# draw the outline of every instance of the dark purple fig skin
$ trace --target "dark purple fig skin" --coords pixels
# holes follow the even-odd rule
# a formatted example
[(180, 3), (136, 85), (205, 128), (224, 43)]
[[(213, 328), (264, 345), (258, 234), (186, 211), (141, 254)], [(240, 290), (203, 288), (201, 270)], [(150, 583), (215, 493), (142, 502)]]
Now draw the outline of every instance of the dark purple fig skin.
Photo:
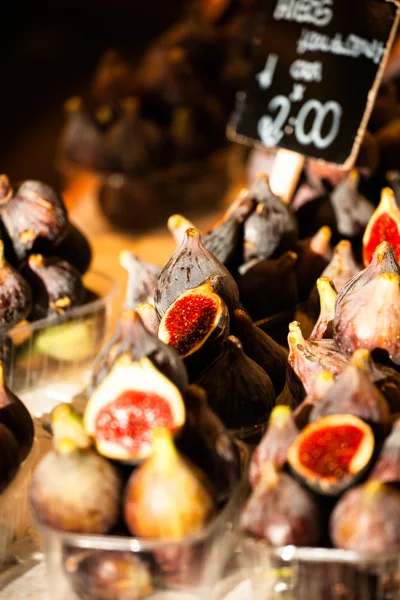
[(188, 229), (181, 245), (173, 255), (161, 272), (157, 281), (154, 297), (155, 306), (160, 319), (165, 311), (180, 294), (203, 283), (212, 275), (216, 275), (219, 279), (217, 292), (226, 303), (231, 313), (239, 306), (239, 291), (236, 283), (228, 271), (203, 245), (200, 233), (193, 229)]
[(264, 370), (255, 362), (246, 356), (238, 339), (230, 335), (225, 342), (223, 352), (202, 374), (197, 382), (207, 393), (210, 406), (229, 429), (236, 429), (265, 423), (275, 403), (275, 392), (271, 380)]
[(295, 219), (290, 210), (279, 198), (272, 193), (267, 176), (262, 175), (255, 180), (249, 192), (249, 197), (254, 199), (257, 203), (256, 207), (252, 214), (246, 219), (244, 227), (244, 254), (245, 262), (253, 260), (266, 260), (282, 252), (292, 249), (297, 238), (297, 227)]
[(186, 418), (185, 423), (176, 441), (176, 445), (179, 451), (187, 457), (207, 474), (214, 487), (217, 501), (226, 500), (233, 491), (241, 476), (241, 455), (233, 437), (216, 414), (212, 410), (207, 401), (207, 396), (204, 390), (198, 386), (192, 385), (187, 388), (184, 397), (186, 412)]
[(26, 317), (31, 309), (32, 299), (32, 295), (30, 287), (23, 277), (4, 260), (4, 245), (2, 240), (0, 240), (0, 331), (5, 331), (10, 329)]
[(19, 456), (20, 456), (18, 444), (16, 440), (8, 428), (0, 422), (0, 454), (1, 458), (0, 465), (0, 494), (12, 480), (16, 474), (18, 470), (20, 462)]
[(120, 255), (120, 263), (122, 267), (128, 271), (128, 278), (125, 301), (125, 308), (130, 308), (135, 309), (138, 304), (143, 303), (153, 303), (154, 294), (157, 278), (161, 272), (161, 268), (155, 265), (146, 262), (130, 251), (123, 251)]
[(374, 206), (358, 191), (360, 177), (356, 170), (352, 170), (343, 178), (332, 192), (330, 198), (336, 218), (338, 232), (342, 237), (353, 238), (362, 235), (367, 224), (374, 211)]
[(1, 216), (8, 234), (13, 244), (18, 261), (22, 263), (27, 257), (30, 252), (38, 252), (45, 248), (55, 247), (64, 238), (68, 230), (68, 222), (66, 210), (62, 199), (52, 188), (38, 181), (28, 180), (21, 184), (16, 192), (9, 198), (7, 202), (1, 205)]
[(52, 252), (58, 254), (56, 255), (65, 260), (75, 267), (82, 275), (86, 273), (90, 266), (92, 258), (92, 250), (89, 242), (85, 235), (81, 232), (79, 228), (71, 223), (69, 223), (66, 235), (63, 239)]
[(297, 281), (294, 270), (297, 256), (294, 252), (288, 252), (277, 259), (272, 259), (259, 262), (253, 262), (242, 265), (239, 269), (238, 283), (241, 301), (253, 320), (257, 321), (295, 306), (299, 300)]
[(242, 344), (245, 354), (263, 368), (269, 376), (274, 386), (275, 391), (277, 396), (281, 393), (284, 387), (286, 378), (287, 352), (276, 342), (269, 335), (253, 324), (249, 316), (242, 309), (237, 309), (234, 313), (231, 322), (231, 328), (233, 335), (237, 336)]
[(332, 256), (332, 252), (330, 244), (331, 233), (329, 227), (322, 227), (313, 237), (303, 240), (298, 241), (294, 248), (294, 250), (298, 257), (295, 270), (298, 286), (300, 300), (306, 300), (308, 297), (316, 281), (330, 261)]
[[(283, 472), (278, 473), (272, 467), (266, 471), (262, 470), (260, 481), (247, 502), (240, 518), (240, 526), (242, 530), (257, 538), (263, 539), (269, 546), (282, 547), (287, 545), (306, 546), (316, 546), (322, 537), (321, 515), (316, 499), (289, 475)], [(272, 470), (271, 476), (267, 471)]]
[(93, 365), (88, 390), (90, 396), (108, 374), (119, 356), (128, 353), (133, 360), (137, 361), (146, 356), (156, 367), (160, 371), (178, 387), (181, 391), (185, 390), (188, 384), (188, 376), (183, 362), (173, 348), (163, 343), (157, 336), (146, 329), (138, 312), (134, 310), (128, 310), (123, 313), (114, 336), (99, 355)]
[(381, 450), (374, 468), (369, 478), (371, 480), (376, 480), (382, 483), (400, 483), (400, 421), (398, 418), (394, 423), (390, 434), (386, 439)]

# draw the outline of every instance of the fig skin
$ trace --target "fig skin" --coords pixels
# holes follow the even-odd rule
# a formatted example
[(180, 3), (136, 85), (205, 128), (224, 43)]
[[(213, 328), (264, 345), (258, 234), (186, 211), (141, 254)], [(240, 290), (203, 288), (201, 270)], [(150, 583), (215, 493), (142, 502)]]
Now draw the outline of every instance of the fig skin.
[(125, 308), (130, 308), (135, 309), (139, 303), (153, 303), (154, 294), (157, 278), (161, 272), (161, 268), (150, 263), (145, 262), (132, 252), (125, 250), (120, 253), (119, 261), (121, 265), (128, 273), (128, 278), (125, 301)]
[(0, 454), (1, 458), (0, 465), (0, 493), (4, 491), (4, 490), (12, 480), (18, 471), (20, 461), (19, 459), (20, 453), (18, 444), (14, 436), (6, 426), (0, 423)]
[(5, 378), (5, 370), (4, 363), (0, 361), (0, 423), (9, 429), (17, 442), (19, 450), (19, 463), (26, 459), (33, 445), (34, 437), (34, 426), (32, 418), (29, 412), (23, 403), (8, 387)]
[(311, 334), (310, 339), (332, 339), (333, 333), (333, 322), (335, 315), (335, 309), (337, 293), (333, 283), (328, 277), (320, 277), (317, 281), (317, 287), (319, 295), (320, 305), (320, 314)]
[(347, 238), (355, 238), (359, 236), (363, 233), (374, 210), (373, 206), (359, 191), (360, 176), (354, 168), (340, 181), (331, 194), (330, 199), (337, 221), (337, 229), (341, 236)]
[(335, 380), (333, 374), (327, 371), (320, 371), (315, 377), (310, 391), (304, 399), (293, 412), (293, 419), (296, 425), (299, 429), (303, 429), (309, 422), (311, 413), (313, 409), (323, 397)]
[(216, 492), (216, 498), (218, 502), (225, 501), (230, 495), (241, 478), (241, 458), (240, 451), (231, 433), (227, 430), (222, 422), (211, 409), (207, 401), (207, 396), (205, 391), (197, 385), (192, 384), (187, 389), (184, 395), (186, 414), (185, 423), (176, 440), (176, 448), (208, 476)]
[(159, 319), (156, 311), (154, 306), (150, 303), (141, 303), (137, 305), (136, 310), (139, 314), (147, 330), (153, 334), (158, 335), (159, 323)]
[(290, 407), (280, 405), (274, 407), (269, 417), (267, 429), (256, 449), (252, 457), (249, 470), (249, 479), (252, 489), (256, 488), (260, 480), (263, 464), (270, 463), (278, 470), (282, 469), (286, 462), (288, 449), (297, 436), (299, 431), (293, 419)]
[(68, 221), (65, 206), (61, 197), (50, 187), (39, 181), (27, 180), (20, 185), (16, 192), (11, 195), (6, 202), (2, 202), (0, 209), (1, 218), (10, 237), (19, 263), (23, 262), (31, 252), (36, 252), (56, 246), (66, 236), (68, 229)]
[(180, 247), (173, 255), (161, 272), (157, 281), (154, 297), (154, 304), (160, 319), (167, 309), (182, 293), (203, 283), (213, 274), (219, 277), (219, 287), (216, 291), (226, 303), (231, 314), (239, 306), (239, 291), (236, 283), (228, 271), (204, 246), (201, 240), (201, 234), (194, 229), (190, 229), (185, 232), (185, 236)]
[(178, 454), (168, 430), (160, 428), (153, 432), (153, 451), (150, 457), (133, 473), (128, 482), (125, 494), (124, 507), (125, 521), (131, 534), (146, 538), (165, 539), (179, 539), (201, 531), (208, 523), (215, 513), (215, 505), (211, 490), (211, 486), (204, 474)]
[(245, 354), (263, 368), (270, 378), (274, 386), (275, 392), (277, 396), (281, 393), (285, 385), (286, 377), (287, 352), (270, 336), (254, 324), (244, 310), (238, 309), (234, 311), (231, 323), (231, 330), (234, 335), (239, 338), (244, 350)]
[(92, 249), (90, 243), (84, 234), (80, 230), (78, 227), (70, 222), (68, 225), (67, 233), (61, 242), (57, 246), (52, 253), (56, 252), (57, 256), (67, 261), (72, 265), (83, 275), (88, 271), (92, 260)]
[(4, 243), (0, 239), (0, 330), (4, 331), (12, 328), (19, 322), (26, 318), (31, 309), (32, 301), (32, 295), (30, 287), (23, 277), (5, 261), (4, 252)]
[[(229, 429), (241, 431), (243, 428), (265, 424), (275, 403), (275, 391), (271, 380), (265, 371), (245, 354), (238, 339), (230, 335), (225, 342), (223, 352), (203, 373), (197, 382), (207, 393), (210, 406)], [(239, 438), (242, 433), (238, 433)]]
[(376, 480), (382, 483), (400, 483), (400, 421), (398, 418), (394, 423), (390, 434), (386, 439), (381, 450), (373, 470), (369, 478), (371, 480)]
[(294, 270), (297, 259), (297, 255), (293, 252), (288, 252), (279, 258), (259, 262), (255, 261), (242, 265), (239, 269), (238, 283), (241, 301), (252, 318), (256, 321), (294, 307), (299, 301), (297, 281)]
[(362, 287), (348, 293), (340, 299), (339, 295), (336, 306), (336, 313), (334, 321), (334, 339), (343, 354), (349, 356), (359, 348), (373, 350), (377, 348), (387, 351), (391, 360), (396, 364), (400, 364), (400, 275), (388, 272), (379, 275)]
[(318, 544), (322, 536), (321, 530), (322, 528), (320, 511), (316, 499), (289, 475), (283, 472), (278, 472), (270, 463), (265, 463), (262, 468), (258, 485), (253, 491), (245, 506), (240, 518), (240, 526), (243, 531), (255, 537), (263, 540), (268, 546), (281, 547), (288, 545), (305, 546), (313, 546)]
[(400, 260), (400, 210), (397, 204), (394, 192), (389, 188), (383, 188), (381, 195), (381, 201), (374, 213), (371, 217), (365, 231), (363, 239), (363, 261), (365, 266), (369, 266), (376, 248), (382, 241), (386, 241), (392, 245), (397, 260)]
[(337, 496), (361, 479), (365, 477), (374, 457), (375, 447), (375, 441), (373, 432), (370, 426), (359, 418), (353, 415), (343, 413), (326, 416), (308, 424), (297, 437), (288, 450), (288, 462), (293, 475), (314, 492), (324, 496)]
[(314, 379), (317, 374), (322, 371), (327, 371), (331, 373), (336, 377), (342, 372), (348, 361), (340, 352), (333, 340), (305, 340), (302, 334), (299, 323), (295, 321), (289, 325), (289, 332), (288, 339), (289, 351), (287, 377), (287, 381), (290, 392), (298, 402), (302, 401), (306, 395), (311, 390)]
[(325, 226), (320, 228), (314, 236), (308, 239), (298, 241), (294, 249), (298, 257), (295, 269), (300, 299), (306, 301), (317, 279), (329, 263), (332, 257), (332, 250), (330, 246), (331, 232), (329, 227)]
[(249, 197), (254, 199), (257, 203), (256, 208), (246, 220), (244, 226), (244, 256), (245, 262), (256, 260), (260, 261), (272, 258), (285, 251), (292, 249), (297, 239), (297, 228), (295, 219), (290, 210), (270, 189), (268, 177), (262, 173), (254, 182), (249, 191)]
[(330, 533), (333, 544), (337, 548), (375, 554), (383, 553), (398, 552), (400, 545), (400, 529), (398, 525), (400, 521), (400, 492), (391, 486), (375, 481), (369, 481), (347, 492), (338, 502), (331, 516), (330, 523)]

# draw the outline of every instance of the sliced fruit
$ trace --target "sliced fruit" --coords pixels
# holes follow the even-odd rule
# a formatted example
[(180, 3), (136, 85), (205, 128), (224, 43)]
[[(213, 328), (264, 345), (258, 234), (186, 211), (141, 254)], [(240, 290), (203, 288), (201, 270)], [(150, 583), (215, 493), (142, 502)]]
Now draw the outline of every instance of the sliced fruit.
[(363, 239), (363, 260), (366, 267), (371, 263), (375, 251), (377, 247), (382, 241), (386, 241), (392, 245), (397, 260), (400, 261), (400, 210), (397, 204), (394, 193), (391, 189), (386, 187), (382, 190), (380, 203), (370, 219), (366, 228)]

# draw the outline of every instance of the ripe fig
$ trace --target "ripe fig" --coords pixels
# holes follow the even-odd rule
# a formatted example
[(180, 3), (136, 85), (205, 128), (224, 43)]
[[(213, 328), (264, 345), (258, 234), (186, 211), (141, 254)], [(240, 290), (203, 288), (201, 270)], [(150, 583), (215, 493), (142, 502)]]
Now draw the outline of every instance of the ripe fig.
[(389, 424), (389, 408), (386, 399), (375, 385), (369, 370), (368, 360), (369, 356), (365, 354), (363, 350), (358, 350), (353, 356), (349, 362), (338, 376), (336, 380), (329, 388), (321, 399), (317, 402), (310, 415), (310, 421), (314, 422), (328, 415), (341, 414), (348, 414), (356, 416), (375, 427), (386, 429)]
[(331, 194), (330, 199), (335, 215), (337, 223), (337, 229), (341, 237), (354, 238), (362, 234), (374, 210), (373, 205), (359, 192), (359, 183), (360, 177), (357, 171), (354, 169), (345, 175), (335, 188)]
[(28, 264), (30, 269), (35, 275), (40, 282), (41, 288), (35, 299), (36, 303), (40, 305), (41, 301), (40, 296), (44, 287), (46, 297), (45, 304), (48, 316), (55, 315), (61, 315), (73, 307), (81, 305), (85, 299), (86, 291), (83, 285), (79, 271), (74, 267), (64, 260), (54, 257), (49, 258), (38, 254), (31, 254), (28, 259)]
[(400, 276), (394, 273), (386, 272), (376, 277), (360, 288), (350, 291), (342, 297), (338, 296), (336, 307), (336, 313), (334, 321), (334, 338), (341, 352), (349, 357), (356, 349), (361, 348), (372, 350), (377, 349), (386, 350), (391, 360), (396, 364), (400, 364)]
[(255, 210), (246, 220), (244, 226), (244, 255), (245, 263), (254, 259), (261, 261), (269, 259), (284, 251), (292, 249), (297, 238), (297, 231), (296, 222), (290, 210), (270, 189), (268, 177), (262, 173), (255, 181), (249, 191), (249, 197), (254, 199), (257, 203)]
[(204, 246), (201, 240), (201, 234), (194, 229), (188, 229), (180, 247), (173, 255), (161, 272), (157, 281), (154, 298), (156, 310), (161, 318), (167, 309), (182, 293), (203, 283), (212, 275), (218, 275), (219, 287), (216, 291), (226, 303), (230, 312), (239, 307), (239, 291), (236, 283), (228, 271)]
[(256, 488), (260, 480), (263, 464), (270, 463), (279, 471), (287, 461), (287, 453), (289, 448), (296, 438), (299, 432), (293, 418), (291, 409), (287, 406), (280, 405), (274, 407), (269, 417), (267, 429), (263, 436), (254, 453), (251, 460), (249, 472), (249, 478), (252, 489)]
[(56, 250), (52, 251), (52, 253), (56, 252), (57, 256), (65, 260), (75, 267), (82, 275), (86, 273), (90, 267), (92, 256), (92, 250), (89, 242), (85, 235), (81, 232), (79, 228), (71, 223), (69, 223), (66, 235), (63, 239), (57, 246)]
[(317, 287), (319, 295), (320, 305), (320, 314), (311, 334), (310, 339), (331, 339), (333, 335), (333, 322), (335, 315), (335, 307), (337, 295), (333, 282), (327, 277), (320, 277), (317, 281)]
[(137, 305), (136, 310), (139, 314), (147, 330), (156, 335), (158, 335), (159, 323), (159, 319), (155, 307), (150, 303), (141, 303)]
[(400, 419), (397, 419), (393, 425), (390, 435), (386, 439), (381, 450), (374, 468), (369, 478), (371, 480), (376, 480), (382, 483), (400, 483)]
[(289, 324), (289, 331), (288, 340), (289, 350), (287, 380), (290, 391), (295, 398), (300, 401), (310, 392), (315, 376), (322, 371), (327, 371), (331, 373), (336, 377), (342, 372), (348, 361), (339, 351), (333, 340), (305, 340), (301, 331), (300, 324), (296, 321)]
[(161, 342), (156, 334), (151, 333), (145, 326), (138, 311), (127, 309), (121, 313), (114, 336), (97, 357), (93, 365), (89, 385), (90, 395), (97, 388), (110, 371), (118, 357), (128, 352), (132, 359), (136, 361), (142, 358), (148, 358), (156, 368), (175, 384), (182, 392), (188, 384), (188, 378), (185, 367), (174, 349)]
[(333, 250), (333, 255), (331, 260), (322, 273), (322, 276), (329, 277), (333, 283), (338, 293), (346, 283), (361, 270), (355, 259), (352, 250), (351, 242), (347, 240), (342, 240), (337, 244)]
[(244, 350), (245, 354), (263, 368), (269, 376), (274, 386), (276, 396), (281, 393), (285, 385), (286, 377), (287, 352), (271, 337), (254, 324), (244, 310), (238, 309), (234, 311), (231, 323), (232, 333), (239, 338)]
[(128, 273), (128, 281), (126, 290), (125, 307), (135, 309), (138, 304), (143, 303), (152, 303), (153, 301), (156, 282), (161, 270), (158, 266), (145, 262), (133, 253), (129, 251), (122, 251), (120, 254), (120, 264)]
[(325, 226), (320, 228), (313, 237), (303, 240), (298, 241), (295, 247), (295, 251), (298, 256), (295, 270), (297, 279), (300, 299), (304, 300), (307, 299), (314, 285), (316, 280), (321, 274), (332, 258), (332, 250), (330, 245), (331, 231), (329, 227)]
[(330, 532), (332, 541), (335, 547), (365, 553), (378, 553), (398, 552), (400, 548), (400, 529), (398, 525), (400, 521), (400, 492), (389, 485), (374, 481), (369, 481), (349, 491), (338, 502), (331, 516), (330, 523)]
[(258, 262), (254, 261), (241, 266), (239, 272), (238, 283), (241, 301), (254, 320), (259, 320), (295, 306), (299, 299), (297, 282), (294, 270), (298, 255), (292, 252), (287, 252), (279, 258)]
[(103, 534), (109, 532), (117, 522), (119, 517), (122, 488), (122, 482), (116, 469), (105, 459), (88, 446), (88, 441), (76, 416), (71, 420), (71, 415), (64, 411), (56, 413), (53, 422), (55, 432), (54, 447), (40, 462), (33, 475), (30, 493), (31, 502), (37, 517), (41, 523), (59, 530), (70, 532)]
[(179, 248), (183, 241), (185, 236), (186, 231), (189, 229), (196, 229), (193, 223), (187, 219), (182, 215), (178, 214), (174, 214), (169, 217), (167, 224), (167, 226), (175, 241), (178, 248)]
[(125, 521), (131, 534), (146, 538), (167, 539), (179, 539), (198, 532), (204, 528), (215, 513), (215, 504), (210, 490), (211, 486), (204, 475), (179, 454), (167, 429), (160, 428), (153, 431), (152, 454), (132, 475), (127, 485), (124, 504)]
[(349, 414), (334, 414), (320, 419), (306, 426), (300, 433), (288, 450), (288, 462), (293, 473), (314, 492), (329, 496), (337, 496), (364, 476), (373, 458), (375, 447), (374, 435), (370, 426), (357, 417)]
[(0, 330), (4, 330), (10, 329), (27, 316), (31, 308), (32, 296), (30, 287), (23, 277), (5, 261), (4, 252), (4, 243), (0, 239)]
[(92, 394), (85, 409), (84, 418), (85, 430), (95, 441), (98, 452), (104, 456), (126, 462), (136, 462), (148, 456), (152, 450), (152, 430), (158, 426), (166, 427), (175, 433), (185, 422), (185, 407), (180, 391), (171, 381), (156, 368), (149, 358), (142, 358), (136, 361), (127, 353), (118, 356), (109, 373)]
[(370, 219), (364, 233), (363, 242), (363, 260), (366, 267), (370, 264), (377, 246), (383, 241), (390, 243), (393, 249), (397, 260), (400, 260), (400, 210), (397, 204), (394, 192), (387, 187), (382, 190), (380, 203)]
[(211, 409), (207, 401), (207, 396), (204, 390), (198, 386), (192, 385), (187, 388), (184, 397), (186, 416), (185, 423), (176, 440), (177, 449), (203, 471), (209, 478), (216, 492), (216, 497), (218, 501), (226, 500), (234, 489), (241, 477), (241, 458), (240, 451), (234, 439), (222, 422)]
[(308, 424), (312, 410), (324, 396), (329, 388), (335, 380), (334, 375), (327, 371), (320, 371), (315, 377), (311, 389), (303, 400), (293, 412), (293, 419), (299, 429), (303, 429)]
[(29, 454), (33, 444), (34, 436), (34, 426), (32, 418), (29, 412), (21, 400), (8, 388), (5, 377), (5, 368), (3, 362), (0, 361), (0, 423), (9, 429), (17, 442), (19, 449), (19, 461), (22, 462)]
[(198, 384), (206, 390), (210, 406), (229, 429), (238, 430), (238, 437), (241, 437), (245, 429), (252, 426), (265, 424), (275, 403), (275, 392), (271, 380), (265, 371), (245, 354), (238, 339), (231, 335), (225, 340), (223, 353), (205, 370), (198, 380)]
[(18, 470), (20, 462), (20, 450), (17, 442), (13, 435), (7, 427), (0, 422), (0, 458), (1, 456), (0, 465), (0, 494), (12, 480), (16, 474)]
[(8, 198), (7, 202), (2, 202), (0, 210), (2, 219), (13, 244), (18, 261), (23, 262), (32, 251), (39, 251), (53, 247), (59, 243), (67, 233), (68, 229), (67, 213), (62, 199), (52, 188), (38, 181), (27, 180), (20, 185), (17, 191)]
[(322, 528), (320, 511), (316, 499), (289, 475), (285, 473), (277, 471), (271, 463), (264, 463), (261, 469), (260, 480), (247, 502), (241, 515), (240, 526), (243, 531), (265, 541), (269, 546), (282, 547), (287, 545), (306, 546), (317, 545), (322, 536)]

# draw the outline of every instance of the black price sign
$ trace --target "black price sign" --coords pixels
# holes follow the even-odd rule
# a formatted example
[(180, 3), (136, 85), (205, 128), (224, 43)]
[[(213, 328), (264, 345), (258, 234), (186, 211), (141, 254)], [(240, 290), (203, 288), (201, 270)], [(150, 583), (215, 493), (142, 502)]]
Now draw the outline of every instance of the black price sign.
[(270, 0), (266, 5), (267, 19), (264, 35), (258, 41), (256, 68), (247, 92), (238, 94), (238, 103), (231, 123), (228, 127), (228, 137), (242, 143), (283, 148), (350, 168), (355, 162), (364, 132), (370, 116), (389, 52), (394, 40), (399, 18), (398, 2), (394, 0)]

